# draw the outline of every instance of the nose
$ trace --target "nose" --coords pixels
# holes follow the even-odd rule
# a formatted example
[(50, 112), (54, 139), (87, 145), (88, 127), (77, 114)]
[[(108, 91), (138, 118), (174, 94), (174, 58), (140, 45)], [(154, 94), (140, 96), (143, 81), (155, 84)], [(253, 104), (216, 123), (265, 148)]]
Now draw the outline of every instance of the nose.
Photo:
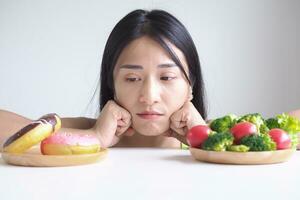
[(152, 78), (149, 78), (145, 80), (141, 88), (139, 101), (148, 105), (152, 105), (160, 101), (160, 95), (161, 89), (157, 81)]

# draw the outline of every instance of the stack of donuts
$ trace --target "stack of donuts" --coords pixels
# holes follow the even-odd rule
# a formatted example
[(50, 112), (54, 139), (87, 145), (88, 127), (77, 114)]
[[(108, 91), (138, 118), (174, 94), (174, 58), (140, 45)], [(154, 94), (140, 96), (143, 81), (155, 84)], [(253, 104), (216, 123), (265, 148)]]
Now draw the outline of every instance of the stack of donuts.
[(83, 154), (98, 153), (101, 149), (100, 142), (96, 136), (90, 135), (79, 135), (63, 133), (56, 133), (61, 127), (61, 120), (59, 116), (55, 113), (51, 113), (43, 116), (39, 119), (29, 124), (17, 132), (7, 139), (3, 146), (3, 151), (9, 153), (23, 153), (30, 148), (35, 145), (40, 144), (41, 153), (45, 155), (62, 155)]

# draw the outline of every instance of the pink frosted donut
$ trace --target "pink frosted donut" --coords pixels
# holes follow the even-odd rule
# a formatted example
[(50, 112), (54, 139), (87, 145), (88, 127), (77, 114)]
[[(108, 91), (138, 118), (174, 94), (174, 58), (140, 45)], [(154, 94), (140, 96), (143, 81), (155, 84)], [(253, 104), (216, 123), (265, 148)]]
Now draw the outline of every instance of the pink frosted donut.
[(42, 154), (47, 155), (63, 155), (82, 154), (86, 154), (95, 153), (99, 152), (101, 148), (99, 139), (96, 136), (92, 135), (88, 135), (68, 134), (55, 134), (45, 139), (41, 142), (41, 150)]

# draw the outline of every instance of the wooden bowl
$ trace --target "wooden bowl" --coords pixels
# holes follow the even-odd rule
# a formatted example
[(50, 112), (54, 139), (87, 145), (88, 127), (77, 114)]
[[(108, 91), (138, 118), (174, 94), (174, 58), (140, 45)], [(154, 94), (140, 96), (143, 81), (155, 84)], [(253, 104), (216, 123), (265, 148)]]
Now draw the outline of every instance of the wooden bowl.
[(191, 155), (197, 160), (205, 162), (224, 164), (231, 164), (248, 165), (271, 164), (284, 162), (288, 160), (296, 150), (294, 149), (281, 150), (273, 151), (251, 152), (234, 152), (226, 151), (222, 152), (210, 151), (203, 150), (195, 148), (190, 148)]
[(5, 162), (12, 165), (26, 166), (43, 167), (51, 167), (66, 166), (81, 165), (93, 163), (98, 161), (104, 159), (107, 154), (108, 150), (106, 149), (101, 149), (101, 151), (96, 153), (90, 154), (67, 155), (42, 155), (40, 152), (39, 148), (35, 147), (33, 148), (32, 148), (26, 152), (21, 154), (17, 154), (9, 153), (2, 152), (2, 157)]

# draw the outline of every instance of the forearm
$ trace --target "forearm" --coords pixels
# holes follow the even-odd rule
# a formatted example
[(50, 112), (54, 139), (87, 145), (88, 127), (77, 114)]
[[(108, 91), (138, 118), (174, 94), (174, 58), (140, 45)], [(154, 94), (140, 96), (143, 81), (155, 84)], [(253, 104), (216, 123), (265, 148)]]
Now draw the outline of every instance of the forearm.
[[(13, 133), (32, 122), (33, 120), (30, 119), (12, 112), (3, 110), (0, 110), (0, 137), (7, 134)], [(79, 118), (61, 118), (62, 122), (62, 128), (85, 129), (91, 129), (94, 125), (96, 122), (96, 120), (91, 118), (77, 117)]]
[[(30, 119), (12, 112), (3, 110), (0, 110), (0, 143), (1, 147), (2, 145), (6, 139), (18, 131), (22, 128), (34, 121)], [(96, 121), (95, 119), (79, 117), (77, 118), (62, 118), (62, 127), (61, 131), (76, 133), (88, 133), (92, 132), (88, 129), (92, 129)]]
[(80, 117), (76, 117), (78, 118), (61, 118), (62, 122), (62, 128), (82, 129), (90, 129), (95, 126), (96, 120), (96, 119)]
[(22, 116), (15, 113), (3, 110), (0, 110), (0, 143), (1, 147), (2, 145), (6, 139), (19, 130), (25, 126), (32, 122), (32, 120)]

